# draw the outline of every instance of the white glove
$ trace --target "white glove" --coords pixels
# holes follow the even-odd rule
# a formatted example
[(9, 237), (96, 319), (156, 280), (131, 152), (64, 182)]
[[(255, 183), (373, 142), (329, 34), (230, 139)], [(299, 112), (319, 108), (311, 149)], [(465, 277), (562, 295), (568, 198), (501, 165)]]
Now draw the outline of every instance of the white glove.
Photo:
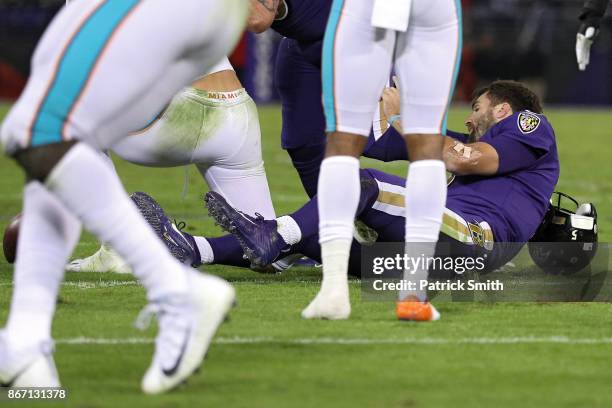
[(585, 71), (587, 66), (590, 61), (590, 51), (598, 30), (594, 27), (587, 27), (583, 35), (580, 31), (577, 35), (576, 46), (576, 54), (578, 66), (580, 71)]

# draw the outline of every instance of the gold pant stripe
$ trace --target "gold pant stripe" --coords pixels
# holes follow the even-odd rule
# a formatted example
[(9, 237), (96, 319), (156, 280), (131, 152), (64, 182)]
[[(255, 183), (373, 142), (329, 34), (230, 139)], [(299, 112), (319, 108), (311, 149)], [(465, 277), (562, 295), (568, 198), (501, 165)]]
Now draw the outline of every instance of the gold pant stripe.
[[(441, 227), (441, 231), (447, 235), (461, 242), (469, 243), (473, 242), (467, 223), (457, 215), (448, 209), (445, 209)], [(377, 199), (378, 202), (385, 204), (392, 205), (396, 207), (405, 208), (405, 200), (404, 195), (387, 191), (380, 190)]]

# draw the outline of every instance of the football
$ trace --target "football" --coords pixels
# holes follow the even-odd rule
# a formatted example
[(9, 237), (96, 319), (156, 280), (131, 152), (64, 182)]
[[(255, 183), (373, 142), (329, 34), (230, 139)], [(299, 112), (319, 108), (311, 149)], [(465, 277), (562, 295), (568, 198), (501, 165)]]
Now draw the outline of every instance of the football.
[(8, 224), (4, 232), (3, 243), (3, 249), (4, 255), (8, 263), (10, 264), (14, 263), (16, 256), (18, 235), (21, 218), (21, 214), (18, 214), (12, 218)]

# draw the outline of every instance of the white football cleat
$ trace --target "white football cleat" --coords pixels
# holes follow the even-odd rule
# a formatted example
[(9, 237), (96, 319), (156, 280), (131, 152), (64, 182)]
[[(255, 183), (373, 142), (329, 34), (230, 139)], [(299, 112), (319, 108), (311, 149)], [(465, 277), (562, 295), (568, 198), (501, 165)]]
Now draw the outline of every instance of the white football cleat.
[(53, 341), (44, 341), (24, 349), (16, 349), (10, 346), (8, 341), (6, 341), (4, 333), (0, 334), (0, 385), (6, 387), (46, 387), (50, 388), (55, 387), (60, 388), (60, 383), (59, 378), (52, 354), (53, 352)]
[(127, 263), (113, 250), (102, 245), (98, 251), (89, 257), (82, 259), (76, 259), (70, 262), (66, 267), (66, 271), (71, 272), (94, 272), (101, 273), (112, 272), (126, 274), (131, 273), (131, 269)]
[(146, 327), (146, 321), (142, 324), (143, 320), (150, 319), (152, 312), (158, 316), (158, 334), (156, 338), (153, 360), (142, 381), (142, 390), (148, 394), (158, 394), (172, 389), (178, 386), (199, 369), (215, 333), (228, 314), (235, 301), (235, 290), (230, 284), (220, 278), (189, 269), (189, 294), (182, 298), (174, 297), (150, 304), (143, 310), (136, 323), (141, 328)]
[(305, 319), (318, 319), (341, 320), (349, 318), (351, 310), (350, 300), (347, 283), (346, 287), (322, 288), (313, 300), (302, 312), (301, 316)]

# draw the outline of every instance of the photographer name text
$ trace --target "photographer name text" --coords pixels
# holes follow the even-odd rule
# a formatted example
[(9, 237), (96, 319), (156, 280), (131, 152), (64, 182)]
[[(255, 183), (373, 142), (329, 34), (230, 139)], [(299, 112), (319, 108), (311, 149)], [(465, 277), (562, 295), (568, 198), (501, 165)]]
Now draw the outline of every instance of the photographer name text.
[(442, 291), (504, 291), (504, 283), (498, 280), (489, 280), (482, 282), (471, 280), (465, 280), (429, 281), (425, 279), (416, 281), (414, 280), (402, 280), (393, 282), (380, 279), (372, 281), (372, 288), (376, 291), (410, 291), (419, 290)]

